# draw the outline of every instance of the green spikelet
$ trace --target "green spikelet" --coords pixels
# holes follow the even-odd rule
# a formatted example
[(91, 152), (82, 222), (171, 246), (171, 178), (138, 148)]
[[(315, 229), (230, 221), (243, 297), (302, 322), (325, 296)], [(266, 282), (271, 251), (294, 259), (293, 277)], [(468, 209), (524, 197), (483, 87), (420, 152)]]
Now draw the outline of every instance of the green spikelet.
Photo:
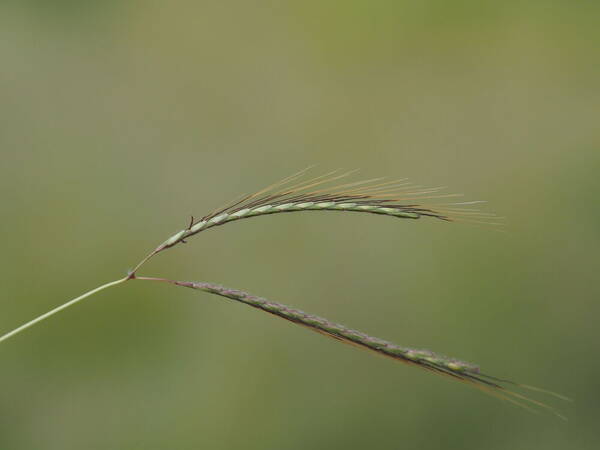
[(193, 220), (186, 229), (180, 231), (165, 241), (156, 251), (161, 251), (184, 241), (188, 238), (208, 229), (246, 218), (302, 211), (329, 211), (366, 213), (404, 219), (419, 219), (423, 217), (430, 217), (446, 221), (459, 220), (484, 221), (490, 219), (491, 215), (472, 210), (464, 210), (451, 205), (426, 205), (426, 200), (454, 197), (456, 194), (439, 194), (440, 188), (424, 188), (412, 185), (404, 180), (383, 182), (379, 179), (350, 183), (318, 189), (313, 188), (347, 176), (351, 173), (336, 175), (335, 172), (293, 185), (289, 185), (303, 173), (292, 176), (256, 193), (244, 197), (233, 204), (220, 209), (197, 220)]

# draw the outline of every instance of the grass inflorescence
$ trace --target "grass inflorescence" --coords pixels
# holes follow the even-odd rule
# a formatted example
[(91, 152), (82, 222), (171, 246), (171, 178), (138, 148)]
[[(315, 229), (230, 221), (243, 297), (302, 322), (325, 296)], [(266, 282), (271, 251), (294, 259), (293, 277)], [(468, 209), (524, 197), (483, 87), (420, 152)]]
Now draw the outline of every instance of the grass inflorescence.
[(102, 290), (131, 280), (158, 281), (208, 292), (240, 302), (295, 323), (332, 338), (453, 379), (467, 383), (491, 394), (529, 409), (533, 406), (549, 409), (561, 417), (554, 409), (542, 403), (507, 389), (506, 385), (541, 391), (566, 399), (559, 395), (484, 374), (477, 365), (455, 358), (444, 356), (431, 351), (400, 346), (317, 316), (238, 290), (210, 283), (169, 280), (162, 278), (140, 276), (136, 273), (152, 257), (207, 229), (248, 218), (289, 212), (312, 211), (360, 212), (404, 219), (432, 218), (444, 221), (464, 221), (476, 223), (496, 224), (494, 215), (474, 210), (471, 205), (479, 202), (446, 203), (438, 204), (439, 200), (456, 197), (456, 194), (442, 194), (442, 188), (423, 188), (401, 180), (386, 181), (377, 179), (335, 185), (331, 183), (352, 174), (337, 171), (300, 182), (305, 170), (284, 179), (258, 192), (245, 196), (198, 219), (192, 218), (187, 227), (170, 237), (144, 258), (126, 277), (106, 284), (84, 294), (36, 318), (0, 337), (1, 342)]
[(478, 202), (467, 202), (443, 204), (428, 204), (428, 200), (439, 200), (460, 196), (456, 194), (442, 194), (443, 187), (429, 188), (414, 185), (405, 179), (386, 181), (380, 178), (336, 185), (332, 185), (334, 181), (349, 176), (352, 172), (340, 173), (336, 171), (301, 182), (296, 182), (306, 171), (302, 171), (273, 184), (262, 190), (246, 196), (197, 220), (193, 218), (187, 227), (169, 238), (155, 252), (169, 248), (205, 230), (234, 221), (254, 217), (302, 211), (328, 211), (369, 213), (404, 219), (419, 219), (423, 217), (431, 217), (446, 221), (458, 220), (493, 224), (494, 215), (474, 210), (470, 206)]

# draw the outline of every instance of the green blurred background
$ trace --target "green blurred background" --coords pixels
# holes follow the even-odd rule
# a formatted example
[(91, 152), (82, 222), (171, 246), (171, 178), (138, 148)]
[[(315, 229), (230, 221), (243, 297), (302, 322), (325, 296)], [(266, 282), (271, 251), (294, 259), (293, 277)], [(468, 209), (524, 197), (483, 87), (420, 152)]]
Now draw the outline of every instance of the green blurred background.
[(487, 199), (488, 209), (506, 217), (505, 234), (486, 227), (341, 214), (293, 214), (261, 218), (212, 230), (150, 262), (142, 274), (218, 282), (286, 303), (404, 345), (427, 348), (479, 363), (485, 371), (573, 396), (573, 405), (537, 395), (557, 406), (571, 419), (566, 424), (547, 413), (535, 415), (460, 384), (334, 342), (252, 309), (210, 295), (162, 285), (131, 283), (106, 292), (1, 345), (0, 442), (1, 450), (146, 449), (585, 449), (598, 449), (600, 410), (599, 312), (600, 196), (600, 3), (591, 1), (262, 1), (90, 1), (4, 0), (0, 5), (0, 152), (0, 185), (2, 194), (1, 329), (6, 331), (80, 293), (122, 275), (150, 249), (187, 223), (190, 214), (201, 215), (232, 199), (315, 163), (314, 176), (338, 167), (362, 169), (357, 178), (405, 177), (425, 186), (445, 185), (469, 199)]

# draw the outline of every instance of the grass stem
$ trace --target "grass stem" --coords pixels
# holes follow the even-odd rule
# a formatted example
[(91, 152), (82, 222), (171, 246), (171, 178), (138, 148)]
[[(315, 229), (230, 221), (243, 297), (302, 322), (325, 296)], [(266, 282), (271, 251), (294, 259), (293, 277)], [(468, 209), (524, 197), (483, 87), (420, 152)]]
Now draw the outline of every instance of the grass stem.
[(79, 302), (92, 295), (110, 287), (120, 284), (128, 280), (129, 276), (121, 279), (107, 283), (83, 294), (43, 314), (0, 337), (0, 343), (14, 336), (38, 323)]

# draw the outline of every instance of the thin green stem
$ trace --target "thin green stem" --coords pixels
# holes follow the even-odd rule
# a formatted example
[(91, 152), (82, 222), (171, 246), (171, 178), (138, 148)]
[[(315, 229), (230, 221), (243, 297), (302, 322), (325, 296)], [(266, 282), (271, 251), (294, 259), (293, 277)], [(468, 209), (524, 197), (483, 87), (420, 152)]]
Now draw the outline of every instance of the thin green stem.
[(162, 246), (160, 246), (150, 253), (137, 264), (130, 272), (127, 278), (127, 279), (131, 279), (135, 278), (136, 273), (145, 263), (162, 250), (163, 250)]
[(83, 294), (63, 304), (62, 305), (47, 312), (9, 332), (0, 337), (0, 343), (14, 336), (40, 322), (75, 304), (92, 295), (110, 287), (120, 284), (131, 278), (126, 277), (121, 279), (107, 283)]

